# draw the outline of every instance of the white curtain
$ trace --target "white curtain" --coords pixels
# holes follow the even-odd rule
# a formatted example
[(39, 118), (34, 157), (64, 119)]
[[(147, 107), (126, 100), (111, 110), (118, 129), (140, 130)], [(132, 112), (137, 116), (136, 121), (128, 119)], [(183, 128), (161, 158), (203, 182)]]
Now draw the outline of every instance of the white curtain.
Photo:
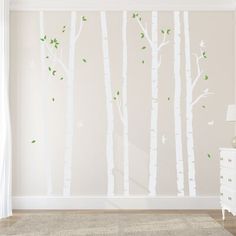
[(10, 124), (9, 101), (9, 0), (0, 0), (0, 218), (11, 216), (12, 212), (11, 193), (11, 129)]

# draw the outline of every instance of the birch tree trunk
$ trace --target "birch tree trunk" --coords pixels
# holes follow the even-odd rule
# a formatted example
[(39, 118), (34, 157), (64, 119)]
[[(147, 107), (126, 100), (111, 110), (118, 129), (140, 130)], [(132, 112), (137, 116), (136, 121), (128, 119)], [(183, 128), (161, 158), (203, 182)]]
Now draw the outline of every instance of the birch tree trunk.
[(107, 127), (106, 140), (107, 144), (106, 148), (107, 168), (107, 195), (110, 196), (114, 195), (114, 172), (113, 174), (114, 166), (113, 141), (114, 120), (113, 113), (113, 109), (112, 88), (111, 82), (110, 67), (109, 50), (108, 43), (107, 26), (106, 13), (103, 11), (101, 11), (100, 16), (101, 20), (102, 40), (103, 51), (104, 73), (104, 80), (106, 96), (106, 100), (107, 120)]
[[(48, 144), (48, 132), (47, 134), (48, 128), (47, 123), (47, 119), (46, 115), (48, 114), (46, 108), (46, 106), (48, 98), (47, 96), (42, 96), (42, 105), (44, 113), (44, 118), (43, 122), (44, 130), (43, 143), (44, 147), (43, 156), (45, 160), (46, 165), (46, 169), (47, 189), (47, 195), (52, 195), (52, 184), (51, 157)], [(42, 93), (48, 95), (47, 90), (48, 86), (47, 81), (48, 78), (45, 70), (46, 66), (45, 60), (46, 56), (45, 44), (41, 43), (40, 45), (41, 63), (41, 67), (42, 75), (41, 77), (43, 85), (42, 88)], [(42, 38), (45, 36), (44, 23), (44, 12), (40, 11), (39, 16), (40, 20), (39, 25), (40, 23), (40, 38)]]
[(3, 218), (8, 217), (12, 215), (12, 173), (12, 158), (11, 127), (10, 120), (9, 97), (9, 10), (9, 0), (2, 0), (0, 3), (0, 21), (1, 25), (0, 30), (0, 115), (0, 128), (1, 132), (0, 137), (0, 219)]
[(184, 15), (184, 23), (185, 45), (185, 52), (186, 68), (185, 72), (186, 80), (186, 130), (187, 144), (188, 166), (188, 177), (189, 191), (189, 195), (192, 197), (196, 196), (196, 190), (195, 171), (195, 156), (194, 151), (193, 130), (193, 112), (192, 108), (193, 108), (192, 104), (193, 100), (192, 87), (191, 66), (190, 47), (189, 26), (189, 14), (185, 10)]
[(181, 43), (180, 32), (181, 32), (180, 25), (180, 13), (178, 12), (174, 12), (174, 63), (175, 85), (174, 107), (175, 125), (175, 134), (176, 162), (177, 184), (177, 191), (178, 191), (177, 195), (180, 196), (184, 196), (184, 170), (183, 161), (182, 140), (182, 129), (181, 108), (181, 80), (180, 69), (181, 71), (180, 64), (181, 57), (180, 52)]
[(151, 46), (152, 52), (152, 60), (151, 87), (152, 91), (151, 93), (152, 97), (151, 104), (151, 115), (150, 136), (150, 152), (149, 173), (149, 195), (152, 196), (156, 195), (157, 189), (156, 191), (157, 185), (157, 154), (158, 132), (157, 126), (158, 122), (158, 100), (157, 102), (158, 96), (158, 43), (158, 29), (157, 22), (158, 14), (155, 10), (152, 13), (152, 48)]
[(65, 145), (64, 170), (64, 179), (63, 192), (64, 196), (70, 196), (71, 192), (71, 174), (72, 154), (73, 150), (74, 132), (74, 75), (75, 59), (76, 27), (76, 13), (77, 12), (73, 11), (71, 12), (70, 33), (69, 54), (68, 74), (67, 85), (67, 89), (66, 116), (66, 131), (65, 138), (66, 136)]
[(123, 10), (123, 20), (122, 31), (123, 51), (123, 75), (122, 96), (122, 100), (123, 120), (124, 120), (123, 125), (123, 134), (124, 162), (124, 195), (129, 195), (129, 155), (128, 134), (128, 118), (127, 97), (127, 12)]

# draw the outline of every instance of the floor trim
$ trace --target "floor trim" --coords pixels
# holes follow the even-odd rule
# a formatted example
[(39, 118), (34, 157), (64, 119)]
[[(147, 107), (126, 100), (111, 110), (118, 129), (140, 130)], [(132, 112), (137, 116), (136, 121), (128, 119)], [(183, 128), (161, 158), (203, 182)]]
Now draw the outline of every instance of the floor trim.
[(90, 196), (74, 196), (70, 197), (50, 196), (51, 197), (43, 196), (14, 196), (13, 199), (13, 209), (20, 210), (33, 209), (31, 210), (40, 209), (54, 210), (79, 209), (134, 209), (145, 209), (149, 210), (156, 209), (170, 210), (187, 209), (204, 209), (220, 209), (220, 200), (218, 196), (208, 196), (186, 197), (160, 196), (162, 197), (133, 196), (113, 196), (115, 197), (97, 196), (92, 197)]

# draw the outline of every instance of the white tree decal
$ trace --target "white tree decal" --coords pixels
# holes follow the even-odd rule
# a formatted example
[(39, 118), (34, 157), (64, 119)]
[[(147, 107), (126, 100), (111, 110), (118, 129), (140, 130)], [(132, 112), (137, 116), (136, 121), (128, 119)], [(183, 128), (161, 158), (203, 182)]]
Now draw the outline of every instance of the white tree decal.
[(152, 90), (151, 111), (150, 137), (150, 150), (149, 173), (149, 196), (155, 196), (157, 192), (157, 157), (158, 129), (157, 125), (158, 121), (158, 79), (159, 81), (158, 74), (158, 70), (161, 64), (161, 56), (159, 59), (160, 50), (170, 42), (167, 40), (167, 36), (170, 32), (170, 28), (166, 30), (162, 29), (161, 32), (163, 36), (162, 42), (158, 45), (158, 27), (157, 23), (158, 17), (158, 12), (152, 10), (152, 29), (151, 38), (147, 30), (147, 26), (142, 25), (142, 19), (139, 13), (133, 13), (133, 18), (135, 18), (142, 31), (141, 36), (146, 38), (152, 51), (152, 65), (151, 86)]
[[(41, 39), (45, 46), (47, 55), (46, 58), (50, 59), (52, 65), (48, 67), (50, 75), (56, 77), (57, 73), (55, 66), (57, 63), (62, 69), (67, 79), (66, 94), (67, 92), (66, 111), (66, 122), (65, 145), (64, 168), (64, 172), (63, 195), (66, 196), (70, 196), (71, 192), (71, 169), (73, 145), (74, 133), (74, 80), (75, 58), (75, 46), (79, 38), (85, 22), (87, 20), (85, 16), (82, 16), (80, 20), (80, 24), (78, 32), (76, 32), (77, 14), (74, 10), (73, 12), (72, 10), (70, 18), (70, 29), (69, 52), (69, 57), (68, 66), (65, 65), (62, 59), (62, 53), (58, 54), (58, 48), (60, 44), (56, 38), (48, 40), (46, 35), (42, 34)], [(65, 32), (65, 26), (63, 26), (62, 32)], [(51, 101), (56, 101), (53, 97)], [(63, 77), (59, 78), (63, 80)]]
[(128, 118), (127, 97), (127, 12), (123, 10), (123, 20), (122, 31), (123, 51), (123, 71), (122, 75), (123, 79), (122, 90), (122, 100), (123, 120), (123, 148), (124, 154), (123, 152), (124, 158), (124, 193), (125, 195), (129, 195), (129, 155), (128, 134)]
[[(208, 89), (205, 89), (202, 94), (201, 94), (193, 101), (193, 91), (196, 85), (199, 80), (203, 75), (203, 71), (200, 66), (200, 61), (207, 58), (206, 52), (204, 49), (205, 46), (203, 41), (201, 41), (200, 46), (200, 55), (194, 54), (196, 61), (197, 70), (197, 74), (194, 80), (192, 80), (191, 62), (191, 58), (190, 54), (191, 50), (190, 47), (189, 24), (189, 14), (186, 10), (184, 13), (184, 23), (185, 45), (185, 54), (186, 66), (185, 70), (186, 82), (186, 129), (187, 143), (188, 165), (188, 173), (189, 195), (192, 197), (196, 196), (196, 191), (195, 168), (195, 157), (194, 150), (193, 127), (193, 109), (196, 104), (203, 98), (205, 98), (212, 94)], [(206, 81), (209, 77), (205, 74), (204, 78)]]
[(103, 10), (100, 13), (101, 22), (102, 38), (103, 53), (104, 71), (104, 78), (106, 97), (107, 122), (107, 129), (106, 140), (107, 144), (106, 148), (107, 168), (107, 195), (110, 196), (114, 195), (114, 163), (113, 142), (114, 123), (113, 108), (112, 89), (111, 80), (110, 69), (109, 48), (108, 42), (107, 25), (106, 14)]
[(180, 22), (180, 12), (176, 11), (178, 12), (174, 12), (174, 71), (175, 85), (174, 106), (175, 128), (175, 140), (176, 158), (176, 162), (177, 184), (177, 195), (180, 196), (184, 196), (184, 172), (183, 157), (182, 136), (182, 129), (181, 108), (181, 74), (180, 76), (181, 70), (180, 61), (181, 55), (180, 48), (181, 44), (181, 40), (180, 33), (181, 35)]
[[(48, 138), (47, 132), (48, 130), (47, 126), (46, 117), (43, 122), (44, 122), (44, 133), (43, 142), (44, 148), (43, 152), (45, 160), (46, 170), (47, 190), (47, 195), (52, 195), (52, 172), (51, 167), (52, 169), (50, 150), (49, 151)], [(46, 65), (45, 61), (46, 55), (45, 44), (41, 43), (40, 45), (40, 49), (41, 65), (42, 69), (43, 89), (46, 94), (47, 94), (47, 83), (48, 77), (46, 73)], [(40, 10), (39, 15), (39, 19), (40, 37), (41, 37), (45, 38), (44, 21), (44, 12)], [(43, 108), (44, 110), (47, 103), (47, 99), (49, 99), (45, 96), (43, 96)], [(47, 113), (45, 109), (44, 112), (45, 117)]]

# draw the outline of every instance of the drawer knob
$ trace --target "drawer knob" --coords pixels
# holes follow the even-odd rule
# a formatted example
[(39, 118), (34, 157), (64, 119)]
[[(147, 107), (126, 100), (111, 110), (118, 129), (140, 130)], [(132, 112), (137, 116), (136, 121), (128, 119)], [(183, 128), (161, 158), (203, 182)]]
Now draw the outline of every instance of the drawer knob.
[(228, 182), (232, 182), (232, 179), (228, 179)]
[(232, 197), (228, 197), (228, 200), (232, 200)]

